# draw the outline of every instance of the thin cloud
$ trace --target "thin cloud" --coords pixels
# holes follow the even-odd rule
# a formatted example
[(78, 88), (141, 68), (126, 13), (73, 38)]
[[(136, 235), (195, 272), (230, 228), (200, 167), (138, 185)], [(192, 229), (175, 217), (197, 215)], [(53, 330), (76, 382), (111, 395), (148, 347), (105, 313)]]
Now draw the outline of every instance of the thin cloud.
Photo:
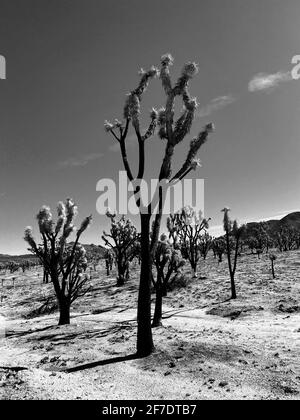
[(60, 162), (59, 165), (61, 167), (81, 167), (85, 166), (92, 161), (99, 159), (104, 155), (101, 153), (92, 153), (79, 157), (72, 157), (68, 158), (65, 160)]
[(199, 117), (206, 117), (210, 115), (214, 112), (219, 110), (231, 104), (236, 101), (236, 97), (235, 99), (232, 95), (224, 95), (215, 98), (212, 100), (205, 106), (200, 109), (197, 115)]
[(272, 90), (282, 83), (285, 82), (292, 80), (292, 77), (291, 72), (279, 72), (271, 74), (263, 73), (259, 73), (254, 76), (250, 81), (248, 85), (248, 91), (254, 93), (252, 92), (264, 91), (268, 91)]

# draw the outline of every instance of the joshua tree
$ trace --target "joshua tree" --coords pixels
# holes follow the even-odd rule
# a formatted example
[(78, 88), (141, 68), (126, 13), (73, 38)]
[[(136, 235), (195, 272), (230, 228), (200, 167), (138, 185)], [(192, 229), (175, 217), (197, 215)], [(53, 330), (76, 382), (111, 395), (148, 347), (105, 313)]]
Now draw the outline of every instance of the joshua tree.
[[(172, 177), (172, 160), (176, 146), (183, 140), (190, 131), (195, 114), (197, 103), (196, 99), (191, 97), (188, 90), (189, 81), (198, 71), (196, 64), (191, 62), (184, 65), (181, 75), (173, 86), (170, 76), (170, 67), (173, 63), (173, 57), (169, 54), (162, 56), (160, 70), (154, 67), (147, 71), (141, 70), (140, 74), (141, 78), (137, 88), (130, 92), (126, 101), (124, 109), (124, 124), (116, 119), (114, 125), (106, 120), (105, 125), (106, 130), (111, 133), (119, 143), (123, 162), (129, 181), (136, 184), (134, 188), (136, 203), (140, 211), (141, 231), (141, 267), (138, 306), (137, 352), (139, 356), (146, 356), (154, 350), (151, 327), (151, 295), (152, 263), (159, 236), (165, 193), (163, 186), (182, 179), (192, 170), (199, 166), (199, 162), (196, 158), (197, 152), (206, 141), (209, 134), (213, 129), (213, 125), (209, 124), (192, 140), (188, 154), (179, 171)], [(155, 218), (152, 238), (150, 244), (150, 229), (152, 213), (155, 206), (151, 202), (146, 205), (142, 202), (140, 195), (141, 189), (141, 182), (144, 178), (145, 164), (145, 142), (154, 135), (157, 125), (159, 137), (166, 142), (165, 150), (159, 174), (159, 200), (158, 211)], [(142, 133), (140, 125), (140, 103), (150, 80), (159, 75), (166, 97), (166, 106), (157, 111), (153, 109), (150, 115), (151, 121), (147, 130)], [(129, 130), (130, 122), (136, 135), (139, 150), (138, 169), (137, 177), (134, 177), (127, 158), (126, 147), (126, 140)], [(184, 106), (182, 114), (175, 121), (175, 101), (177, 97), (182, 99)]]
[[(226, 243), (226, 248), (231, 284), (231, 298), (236, 299), (235, 275), (237, 264), (239, 245), (241, 237), (244, 231), (244, 226), (238, 227), (237, 221), (232, 222), (230, 219), (228, 214), (230, 209), (225, 208), (221, 211), (225, 213), (224, 214), (223, 225), (225, 233)], [(233, 250), (233, 256), (231, 255)]]
[(104, 259), (105, 257), (105, 261), (107, 276), (111, 275), (110, 274), (111, 269), (112, 270), (114, 258), (114, 254), (112, 250), (108, 249), (105, 252)]
[(200, 242), (203, 231), (208, 228), (208, 220), (202, 218), (201, 213), (197, 214), (193, 208), (188, 206), (183, 208), (180, 212), (176, 213), (168, 218), (167, 224), (171, 237), (175, 238), (175, 246), (179, 246), (183, 257), (188, 260), (193, 271), (193, 277), (197, 277), (197, 265), (201, 255), (200, 246)]
[(225, 253), (226, 249), (226, 240), (222, 237), (220, 238), (216, 238), (213, 240), (212, 247), (213, 251), (216, 256), (218, 256), (218, 263), (221, 263), (223, 259), (223, 254)]
[(26, 228), (24, 240), (30, 245), (29, 250), (38, 257), (42, 264), (45, 271), (49, 276), (53, 284), (60, 312), (59, 325), (70, 324), (70, 306), (78, 297), (83, 295), (90, 290), (86, 285), (88, 277), (83, 275), (87, 265), (86, 253), (84, 247), (78, 243), (82, 234), (87, 228), (91, 221), (91, 216), (85, 218), (80, 227), (76, 232), (75, 241), (68, 244), (67, 240), (75, 230), (73, 223), (77, 213), (77, 207), (71, 199), (67, 199), (65, 203), (59, 202), (57, 209), (58, 217), (56, 223), (53, 219), (50, 208), (46, 206), (42, 207), (37, 216), (42, 243), (38, 245), (33, 236), (32, 227)]
[(254, 240), (253, 243), (254, 247), (256, 250), (258, 257), (265, 249), (267, 253), (272, 245), (272, 242), (269, 234), (269, 230), (268, 225), (264, 222), (259, 222), (256, 227), (252, 230), (252, 236)]
[(212, 247), (212, 243), (213, 241), (212, 237), (207, 233), (209, 232), (205, 232), (204, 234), (200, 236), (198, 245), (200, 253), (204, 260), (205, 260), (209, 251)]
[(11, 274), (12, 274), (18, 271), (20, 267), (20, 265), (14, 261), (10, 261), (7, 263), (7, 267)]
[(129, 263), (135, 255), (135, 244), (138, 240), (139, 236), (135, 227), (129, 219), (126, 219), (124, 215), (117, 222), (116, 215), (107, 211), (107, 217), (109, 217), (111, 221), (110, 233), (103, 232), (102, 238), (107, 246), (111, 248), (112, 252), (114, 252), (118, 274), (117, 279), (117, 286), (123, 286), (125, 282), (129, 277)]
[(153, 318), (152, 327), (157, 327), (161, 325), (162, 313), (162, 303), (163, 297), (167, 295), (167, 286), (172, 283), (176, 276), (180, 271), (181, 267), (186, 263), (182, 258), (180, 251), (175, 249), (167, 240), (167, 236), (163, 234), (160, 239), (156, 248), (154, 262), (156, 269), (157, 273), (156, 280), (153, 279), (153, 281), (156, 293), (155, 309)]
[(271, 267), (273, 279), (275, 279), (274, 261), (276, 260), (276, 255), (272, 254), (269, 254), (269, 258), (271, 262)]

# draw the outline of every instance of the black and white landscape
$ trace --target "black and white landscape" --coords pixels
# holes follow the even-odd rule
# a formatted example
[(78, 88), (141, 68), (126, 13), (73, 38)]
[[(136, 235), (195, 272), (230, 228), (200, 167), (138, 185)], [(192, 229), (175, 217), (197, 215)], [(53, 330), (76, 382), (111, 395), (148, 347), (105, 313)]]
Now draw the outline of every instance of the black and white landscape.
[(207, 1), (151, 0), (0, 0), (0, 400), (161, 400), (300, 400), (300, 184), (299, 167), (300, 55), (299, 34), (300, 4), (298, 0), (213, 0)]

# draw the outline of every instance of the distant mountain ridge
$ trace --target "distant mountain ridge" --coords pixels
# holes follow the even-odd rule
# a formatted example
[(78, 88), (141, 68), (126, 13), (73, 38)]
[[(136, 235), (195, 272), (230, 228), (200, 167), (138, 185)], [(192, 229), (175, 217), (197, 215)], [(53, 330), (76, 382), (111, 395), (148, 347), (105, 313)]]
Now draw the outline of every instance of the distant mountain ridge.
[[(294, 212), (287, 215), (282, 218), (283, 219), (277, 220), (271, 220), (265, 221), (263, 222), (267, 227), (270, 234), (272, 236), (276, 235), (276, 233), (280, 231), (281, 228), (285, 227), (294, 228), (300, 231), (300, 211), (298, 212)], [(257, 228), (260, 224), (261, 222), (251, 222), (246, 224), (247, 228), (247, 231), (246, 236), (251, 236), (251, 232)]]
[[(294, 228), (300, 231), (300, 211), (299, 211), (288, 214), (279, 220), (269, 220), (264, 222), (268, 228), (270, 234), (273, 236), (283, 227), (289, 227)], [(13, 260), (17, 262), (18, 260), (31, 259), (37, 259), (34, 255), (30, 254), (16, 255), (0, 254), (0, 262), (10, 261)], [(103, 259), (106, 249), (104, 246), (100, 245), (88, 244), (81, 244), (86, 248), (87, 253), (91, 253), (96, 251), (99, 252), (99, 257)], [(257, 228), (261, 222), (250, 222), (246, 224), (247, 228), (246, 237), (251, 236), (251, 232)]]
[[(35, 260), (38, 258), (32, 254), (28, 253), (30, 254), (14, 255), (4, 254), (0, 254), (0, 263), (2, 262), (13, 261), (17, 262), (23, 260)], [(100, 258), (104, 258), (104, 256), (106, 249), (105, 247), (101, 245), (87, 244), (82, 244), (86, 250), (88, 254), (97, 252), (98, 253), (99, 253)]]

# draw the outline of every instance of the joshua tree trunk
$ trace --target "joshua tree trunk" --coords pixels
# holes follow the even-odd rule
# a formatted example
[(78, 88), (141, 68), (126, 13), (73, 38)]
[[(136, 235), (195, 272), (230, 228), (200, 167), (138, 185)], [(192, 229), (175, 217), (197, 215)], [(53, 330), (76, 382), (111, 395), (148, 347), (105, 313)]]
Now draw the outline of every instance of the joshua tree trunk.
[(275, 278), (274, 263), (274, 262), (275, 261), (271, 260), (272, 274), (274, 280)]
[(106, 260), (106, 268), (107, 276), (111, 275), (110, 274), (110, 266), (108, 262)]
[(137, 339), (137, 354), (141, 357), (149, 355), (154, 349), (151, 326), (151, 265), (150, 242), (150, 220), (151, 216), (147, 214), (141, 214), (141, 266), (140, 281), (138, 301), (137, 322), (138, 320)]
[(43, 283), (47, 284), (49, 281), (49, 275), (47, 271), (45, 269), (43, 272)]
[(163, 294), (163, 290), (161, 281), (161, 277), (157, 279), (156, 288), (156, 294), (155, 309), (154, 316), (152, 324), (152, 327), (158, 327), (162, 325), (162, 306)]
[(236, 291), (235, 283), (234, 274), (232, 273), (230, 273), (231, 283), (231, 292), (232, 296), (231, 297), (232, 299), (236, 299), (237, 298)]
[(60, 316), (59, 319), (59, 325), (65, 325), (70, 324), (70, 305), (65, 298), (64, 298), (60, 300), (59, 305)]
[(125, 267), (122, 261), (118, 261), (118, 273), (117, 282), (117, 286), (123, 286), (125, 283), (125, 277), (126, 265)]
[[(229, 233), (230, 232), (226, 231), (226, 236), (227, 254), (228, 264), (230, 276), (231, 284), (231, 299), (235, 299), (237, 298), (236, 291), (234, 276), (235, 274), (235, 270), (233, 267), (232, 269), (231, 254), (229, 239)], [(237, 253), (237, 247), (236, 249), (236, 255)], [(238, 244), (235, 245), (238, 246)]]

